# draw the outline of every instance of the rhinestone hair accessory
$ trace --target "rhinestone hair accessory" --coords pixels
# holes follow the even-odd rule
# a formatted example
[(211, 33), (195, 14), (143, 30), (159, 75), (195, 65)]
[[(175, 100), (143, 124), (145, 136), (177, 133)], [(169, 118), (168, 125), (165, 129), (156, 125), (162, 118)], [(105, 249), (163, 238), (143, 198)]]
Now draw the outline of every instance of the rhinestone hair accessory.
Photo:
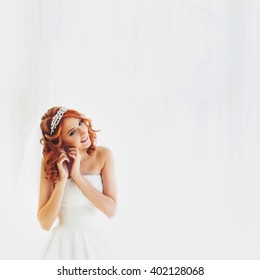
[(52, 119), (51, 126), (51, 130), (50, 134), (51, 136), (54, 132), (59, 123), (62, 118), (64, 114), (68, 109), (65, 107), (61, 107), (57, 112), (53, 118)]

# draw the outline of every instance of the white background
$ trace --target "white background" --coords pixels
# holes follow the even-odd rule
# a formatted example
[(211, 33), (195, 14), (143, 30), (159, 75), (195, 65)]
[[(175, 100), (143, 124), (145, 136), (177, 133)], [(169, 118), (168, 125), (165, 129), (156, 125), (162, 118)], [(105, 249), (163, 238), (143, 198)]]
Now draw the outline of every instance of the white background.
[[(45, 234), (40, 230), (36, 220), (38, 184), (32, 192), (25, 184), (22, 189), (15, 189), (16, 184), (31, 133), (47, 109), (53, 106), (65, 106), (79, 110), (92, 119), (94, 128), (102, 130), (98, 135), (98, 145), (108, 146), (114, 153), (119, 199), (118, 215), (111, 221), (111, 239), (118, 259), (258, 259), (260, 255), (260, 239), (259, 140), (260, 136), (259, 117), (259, 20), (260, 2), (256, 0), (151, 0), (112, 1), (63, 0), (11, 0), (0, 2), (0, 17), (1, 45), (0, 49), (1, 133), (2, 154), (0, 212), (1, 226), (0, 259), (33, 258), (32, 249)], [(18, 204), (14, 197), (16, 191), (23, 197)]]

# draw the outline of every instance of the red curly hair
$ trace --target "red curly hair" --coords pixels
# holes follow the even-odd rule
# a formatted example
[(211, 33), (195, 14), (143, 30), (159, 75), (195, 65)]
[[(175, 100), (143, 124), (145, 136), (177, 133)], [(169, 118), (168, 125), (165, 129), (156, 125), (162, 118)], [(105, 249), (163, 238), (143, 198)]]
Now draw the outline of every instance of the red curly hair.
[(87, 148), (87, 152), (90, 156), (94, 155), (96, 147), (96, 132), (99, 132), (101, 130), (93, 130), (92, 125), (91, 119), (87, 118), (82, 114), (72, 109), (67, 110), (64, 114), (60, 122), (53, 133), (50, 137), (50, 128), (52, 119), (61, 107), (53, 107), (46, 112), (41, 119), (40, 127), (42, 131), (42, 137), (39, 142), (43, 145), (43, 162), (44, 170), (46, 174), (46, 179), (51, 182), (55, 184), (59, 178), (59, 174), (58, 169), (56, 164), (61, 154), (62, 143), (61, 136), (61, 132), (64, 120), (66, 118), (72, 117), (81, 119), (88, 128), (88, 132), (91, 143), (90, 147)]

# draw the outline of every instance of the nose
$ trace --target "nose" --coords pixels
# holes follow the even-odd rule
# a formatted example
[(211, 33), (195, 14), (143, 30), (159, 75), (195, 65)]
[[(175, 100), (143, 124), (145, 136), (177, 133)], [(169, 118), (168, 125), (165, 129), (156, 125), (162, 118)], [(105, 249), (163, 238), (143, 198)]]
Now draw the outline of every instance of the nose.
[(85, 129), (83, 127), (79, 127), (80, 134), (81, 136), (85, 134)]

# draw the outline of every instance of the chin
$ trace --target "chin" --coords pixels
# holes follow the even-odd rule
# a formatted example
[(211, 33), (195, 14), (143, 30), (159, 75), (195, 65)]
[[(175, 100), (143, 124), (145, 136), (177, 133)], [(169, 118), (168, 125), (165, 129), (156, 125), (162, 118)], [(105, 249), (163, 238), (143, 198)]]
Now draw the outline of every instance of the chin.
[(91, 142), (87, 142), (87, 143), (82, 144), (82, 148), (85, 149), (86, 149), (91, 146)]

